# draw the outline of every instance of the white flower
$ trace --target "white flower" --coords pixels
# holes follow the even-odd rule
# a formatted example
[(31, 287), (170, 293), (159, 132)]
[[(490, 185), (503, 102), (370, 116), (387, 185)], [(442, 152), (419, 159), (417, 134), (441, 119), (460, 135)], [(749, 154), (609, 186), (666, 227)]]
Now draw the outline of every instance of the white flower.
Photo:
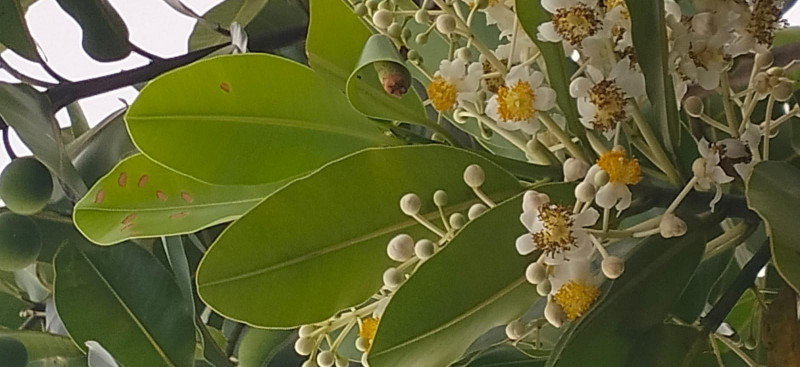
[(456, 59), (452, 61), (448, 60), (442, 60), (439, 69), (430, 83), (427, 88), (428, 95), (437, 111), (446, 111), (451, 109), (457, 104), (476, 103), (477, 99), (477, 91), (480, 85), (480, 79), (483, 73), (481, 64), (476, 62), (470, 64), (467, 68), (467, 62), (462, 59)]
[(542, 0), (541, 4), (546, 10), (552, 14), (552, 20), (541, 24), (538, 28), (538, 39), (551, 42), (563, 42), (567, 51), (579, 47), (584, 38), (597, 34), (602, 28), (602, 18), (596, 9), (597, 0)]
[(608, 136), (612, 135), (617, 124), (626, 120), (627, 116), (628, 98), (636, 99), (645, 95), (645, 80), (643, 74), (631, 66), (630, 60), (626, 58), (616, 63), (607, 77), (598, 69), (590, 65), (586, 69), (586, 74), (590, 77), (578, 77), (570, 85), (570, 94), (577, 99), (577, 106), (581, 116), (581, 122), (588, 128), (599, 130)]
[(505, 85), (499, 88), (497, 94), (491, 97), (486, 106), (486, 114), (497, 122), (499, 127), (513, 131), (521, 129), (526, 133), (531, 134), (535, 133), (539, 127), (538, 112), (552, 109), (555, 105), (556, 95), (554, 90), (541, 84), (545, 76), (539, 71), (531, 71), (525, 66), (516, 66), (511, 68), (505, 78)]
[(555, 266), (550, 280), (552, 287), (551, 299), (559, 305), (568, 319), (573, 320), (583, 316), (592, 306), (599, 296), (599, 288), (600, 278), (595, 275), (592, 269), (590, 261), (572, 261)]
[(608, 175), (608, 182), (604, 183), (597, 191), (595, 198), (597, 204), (605, 209), (609, 209), (615, 207), (619, 213), (629, 207), (631, 202), (631, 193), (627, 185), (636, 185), (641, 179), (641, 169), (637, 159), (633, 158), (627, 158), (624, 151), (615, 149), (601, 155), (597, 162), (598, 167)]
[(721, 184), (727, 183), (733, 181), (733, 177), (727, 175), (723, 168), (719, 166), (720, 161), (720, 157), (716, 150), (705, 138), (701, 138), (701, 140), (697, 143), (699, 152), (701, 157), (696, 160), (691, 167), (696, 178), (695, 189), (701, 191), (708, 191), (714, 189), (715, 195), (709, 205), (713, 211), (716, 203), (721, 199), (722, 193)]

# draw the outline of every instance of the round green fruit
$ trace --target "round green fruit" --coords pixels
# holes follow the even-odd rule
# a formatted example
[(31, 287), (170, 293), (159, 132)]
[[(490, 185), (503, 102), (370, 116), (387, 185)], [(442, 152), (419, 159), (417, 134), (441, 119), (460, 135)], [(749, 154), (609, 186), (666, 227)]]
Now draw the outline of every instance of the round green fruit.
[(0, 214), (0, 270), (9, 271), (15, 271), (23, 268), (33, 263), (37, 258), (41, 250), (42, 245), (40, 232), (35, 222), (27, 217), (8, 212)]
[(0, 176), (0, 197), (11, 211), (24, 215), (29, 215), (37, 213), (45, 207), (53, 192), (53, 181), (49, 170), (34, 157), (23, 157), (14, 160), (5, 168)]
[(19, 341), (10, 337), (2, 336), (4, 337), (0, 337), (0, 356), (2, 356), (3, 366), (12, 367), (25, 367), (28, 363), (28, 355), (25, 346)]

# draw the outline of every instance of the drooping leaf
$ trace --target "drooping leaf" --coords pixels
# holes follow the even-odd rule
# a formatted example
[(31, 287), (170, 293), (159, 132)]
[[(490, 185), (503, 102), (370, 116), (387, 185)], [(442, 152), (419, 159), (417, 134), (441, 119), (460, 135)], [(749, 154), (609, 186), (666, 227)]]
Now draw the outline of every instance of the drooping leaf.
[(113, 169), (121, 160), (137, 152), (128, 134), (123, 117), (127, 108), (113, 112), (99, 123), (66, 146), (67, 152), (74, 160), (76, 168), (86, 183), (92, 185), (103, 176)]
[(58, 0), (59, 6), (78, 22), (82, 29), (82, 44), (85, 51), (93, 58), (99, 61), (106, 62), (121, 60), (128, 56), (131, 51), (128, 29), (123, 20), (108, 0)]
[(218, 57), (199, 62), (163, 75), (146, 86), (128, 112), (126, 119), (132, 139), (140, 151), (155, 161), (205, 182), (221, 184), (264, 184), (298, 176), (334, 159), (367, 147), (397, 144), (397, 140), (386, 136), (380, 127), (350, 107), (343, 95), (327, 84), (306, 67), (279, 57), (261, 54), (244, 54)]
[(55, 357), (60, 357), (67, 358), (84, 356), (84, 353), (77, 348), (70, 338), (41, 332), (17, 330), (12, 330), (0, 329), (0, 336), (6, 336), (11, 337), (23, 343), (28, 353), (28, 361), (32, 362)]
[(339, 89), (344, 90), (348, 79), (354, 69), (362, 51), (362, 47), (371, 35), (371, 33), (346, 4), (343, 0), (331, 0), (327, 1), (310, 1), (310, 22), (306, 43), (309, 65), (320, 75)]
[(210, 185), (166, 168), (141, 155), (135, 155), (123, 161), (103, 178), (75, 205), (74, 218), (77, 228), (89, 239), (98, 244), (109, 245), (131, 238), (152, 237), (190, 233), (216, 224), (234, 220), (254, 206), (270, 193), (280, 187), (282, 183), (251, 186), (230, 186)]
[(25, 20), (25, 10), (32, 1), (16, 0), (0, 0), (0, 44), (12, 50), (31, 61), (36, 61), (40, 60), (35, 43), (31, 36)]
[(197, 22), (189, 38), (189, 49), (194, 50), (227, 42), (230, 42), (230, 38), (221, 33), (216, 30), (209, 27), (210, 24), (217, 24), (226, 29), (235, 21), (245, 28), (272, 0), (227, 0), (220, 3), (201, 16), (208, 22)]
[(0, 118), (15, 130), (21, 139), (40, 161), (73, 190), (76, 195), (83, 195), (86, 191), (86, 186), (72, 163), (61, 139), (60, 131), (52, 111), (52, 105), (44, 95), (28, 85), (0, 83)]
[(781, 275), (795, 290), (800, 289), (800, 244), (796, 240), (800, 235), (800, 231), (794, 219), (797, 208), (800, 203), (800, 188), (792, 183), (800, 181), (800, 170), (787, 162), (769, 161), (762, 161), (755, 166), (747, 184), (747, 197), (749, 207), (758, 213), (765, 222), (771, 246), (773, 263)]
[(9, 293), (0, 291), (0, 327), (15, 329), (21, 326), (25, 320), (20, 314), (24, 310), (30, 309), (33, 305)]
[[(534, 287), (525, 278), (525, 267), (537, 257), (518, 255), (513, 244), (518, 236), (526, 231), (519, 220), (522, 198), (518, 196), (499, 205), (467, 224), (445, 248), (421, 265), (410, 279), (396, 291), (382, 316), (368, 356), (370, 366), (380, 367), (389, 366), (444, 366), (456, 361), (477, 337), (494, 327), (505, 324), (524, 314), (539, 297)], [(574, 186), (567, 184), (538, 187), (538, 191), (548, 193), (554, 201), (567, 203)]]
[[(279, 358), (281, 353), (287, 346), (291, 346), (296, 339), (296, 332), (289, 330), (280, 330), (260, 329), (249, 327), (244, 331), (238, 350), (238, 358), (241, 367), (277, 367), (281, 365), (276, 363)], [(302, 357), (297, 356), (297, 365), (302, 364)]]
[[(446, 190), (449, 196), (448, 213), (465, 210), (477, 201), (471, 190), (462, 181), (464, 167), (476, 163), (483, 167), (487, 178), (483, 190), (497, 201), (520, 191), (520, 185), (514, 177), (480, 156), (454, 148), (433, 145), (372, 149), (363, 151), (331, 163), (312, 174), (280, 189), (229, 227), (207, 252), (199, 267), (197, 277), (198, 291), (202, 299), (221, 315), (256, 326), (284, 328), (325, 320), (337, 311), (363, 302), (382, 286), (381, 274), (393, 263), (386, 255), (386, 243), (396, 234), (404, 232), (418, 239), (429, 234), (418, 223), (403, 214), (397, 204), (404, 194), (415, 191), (423, 200), (422, 214), (433, 221), (439, 215), (429, 199), (436, 189)], [(336, 274), (336, 282), (331, 281), (332, 274)]]
[(692, 276), (690, 281), (680, 298), (673, 312), (679, 319), (688, 324), (692, 323), (699, 317), (706, 307), (710, 292), (719, 279), (723, 275), (733, 256), (733, 249), (719, 254), (701, 263), (697, 270)]
[(84, 243), (66, 245), (55, 258), (55, 303), (60, 316), (71, 337), (80, 345), (90, 340), (100, 342), (122, 365), (161, 366), (183, 367), (192, 365), (195, 340), (193, 318), (171, 274), (148, 252), (132, 243), (124, 243), (111, 247), (99, 247)]
[(702, 367), (718, 367), (717, 361), (710, 350), (708, 343), (704, 343), (704, 351), (695, 355), (692, 361), (686, 361), (687, 355), (696, 339), (703, 337), (697, 329), (688, 326), (668, 325), (663, 324), (656, 326), (636, 341), (626, 365), (628, 367), (677, 367), (681, 366)]

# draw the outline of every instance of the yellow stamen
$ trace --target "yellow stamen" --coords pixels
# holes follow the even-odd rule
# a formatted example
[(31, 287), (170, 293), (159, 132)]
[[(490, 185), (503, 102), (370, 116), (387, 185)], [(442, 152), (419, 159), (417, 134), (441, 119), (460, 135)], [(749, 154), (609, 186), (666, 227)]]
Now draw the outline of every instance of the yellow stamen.
[(630, 19), (630, 17), (629, 12), (625, 3), (625, 0), (604, 0), (603, 3), (607, 11), (609, 11), (618, 6), (622, 7), (620, 14), (624, 19)]
[(437, 111), (446, 111), (452, 108), (456, 102), (456, 89), (454, 85), (448, 82), (442, 76), (435, 76), (431, 81), (427, 88), (428, 95), (431, 100), (434, 107)]
[(503, 86), (498, 89), (498, 115), (505, 121), (512, 121), (517, 122), (529, 120), (533, 117), (536, 111), (533, 106), (535, 99), (534, 93), (529, 83), (523, 81), (519, 81), (512, 87)]
[(560, 288), (552, 298), (563, 308), (565, 313), (570, 320), (574, 320), (584, 315), (593, 304), (599, 295), (599, 289), (595, 286), (578, 282), (571, 280)]
[(597, 12), (593, 8), (579, 2), (576, 6), (569, 8), (559, 8), (556, 13), (552, 15), (552, 19), (556, 32), (560, 34), (564, 39), (574, 46), (578, 46), (584, 38), (594, 35), (600, 28), (602, 24), (601, 20)]
[(359, 333), (360, 337), (371, 342), (374, 338), (376, 333), (379, 319), (374, 317), (368, 317), (362, 319), (360, 324)]
[(532, 234), (532, 240), (536, 248), (543, 251), (546, 255), (552, 255), (570, 250), (576, 239), (572, 234), (571, 228), (574, 222), (571, 209), (559, 204), (546, 204), (539, 208), (538, 218), (543, 224), (544, 228), (540, 231)]
[(627, 117), (624, 109), (626, 105), (625, 95), (621, 88), (617, 86), (615, 82), (608, 80), (603, 80), (592, 87), (589, 91), (589, 98), (591, 103), (596, 106), (597, 110), (595, 114), (593, 124), (594, 128), (602, 132), (605, 132), (614, 128), (616, 124), (622, 121)]
[(600, 168), (608, 174), (609, 178), (609, 182), (623, 183), (629, 185), (637, 184), (641, 179), (641, 169), (637, 159), (625, 157), (625, 152), (615, 149), (602, 154), (596, 162)]

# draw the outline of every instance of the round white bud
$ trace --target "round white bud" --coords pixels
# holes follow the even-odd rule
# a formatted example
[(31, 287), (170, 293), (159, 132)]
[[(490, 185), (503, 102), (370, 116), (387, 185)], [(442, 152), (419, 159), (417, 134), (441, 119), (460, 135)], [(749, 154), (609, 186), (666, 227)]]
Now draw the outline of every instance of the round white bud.
[(393, 22), (387, 29), (387, 34), (392, 37), (396, 38), (400, 37), (404, 28), (401, 24), (397, 22)]
[(785, 68), (778, 66), (774, 66), (769, 68), (766, 72), (768, 76), (773, 77), (780, 77), (784, 76), (785, 72)]
[(418, 23), (427, 25), (427, 24), (430, 20), (430, 16), (427, 10), (425, 9), (419, 9), (414, 15), (414, 20)]
[(390, 259), (398, 262), (402, 262), (406, 261), (412, 257), (414, 253), (414, 240), (408, 234), (398, 234), (390, 240), (387, 246), (387, 253)]
[(540, 296), (547, 296), (552, 290), (552, 285), (549, 279), (545, 279), (538, 283), (536, 288), (537, 292)]
[(539, 284), (545, 281), (547, 277), (546, 268), (541, 264), (537, 262), (533, 262), (527, 266), (525, 274), (527, 281), (533, 284)]
[(547, 321), (554, 327), (559, 328), (565, 322), (567, 318), (566, 314), (561, 306), (556, 302), (552, 300), (548, 300), (544, 310), (544, 315)]
[(423, 45), (427, 43), (428, 39), (428, 34), (426, 33), (420, 33), (415, 36), (415, 42), (419, 45)]
[(476, 218), (488, 210), (488, 208), (485, 204), (478, 203), (471, 206), (468, 211), (468, 217), (471, 221), (472, 220)]
[(463, 47), (458, 49), (455, 51), (455, 56), (460, 59), (466, 61), (470, 61), (472, 57), (472, 51), (467, 47)]
[(770, 88), (769, 83), (769, 77), (765, 72), (761, 72), (756, 75), (754, 82), (754, 87), (757, 92), (763, 95), (768, 93)]
[(758, 68), (763, 69), (769, 67), (773, 64), (774, 60), (774, 54), (769, 50), (763, 53), (757, 53), (755, 57), (755, 62)]
[(337, 354), (335, 363), (336, 367), (349, 367), (350, 363), (349, 359), (346, 357), (339, 355), (338, 356)]
[(300, 366), (303, 367), (318, 367), (318, 365), (315, 361), (311, 360), (307, 360)]
[(373, 15), (372, 19), (375, 26), (380, 29), (387, 29), (393, 22), (394, 17), (391, 11), (384, 9), (378, 9)]
[(793, 87), (794, 87), (792, 82), (788, 80), (782, 80), (774, 87), (772, 92), (775, 99), (781, 102), (786, 102), (792, 97), (793, 93)]
[(549, 203), (550, 199), (548, 195), (533, 190), (529, 190), (524, 193), (523, 199), (523, 211), (534, 211), (539, 209), (544, 205)]
[(480, 166), (476, 164), (472, 164), (465, 169), (463, 177), (464, 180), (467, 185), (474, 188), (482, 186), (485, 181), (485, 172)]
[(383, 280), (384, 284), (387, 288), (392, 289), (396, 288), (402, 284), (405, 279), (404, 274), (400, 271), (393, 267), (389, 267), (383, 274)]
[(449, 223), (451, 227), (455, 229), (459, 229), (463, 227), (468, 221), (467, 217), (460, 213), (453, 213), (449, 218)]
[(564, 180), (567, 182), (571, 182), (576, 181), (583, 178), (587, 173), (590, 167), (587, 163), (581, 160), (573, 158), (568, 158), (564, 163), (563, 169), (564, 175)]
[(666, 238), (679, 237), (684, 235), (687, 230), (687, 226), (685, 222), (681, 219), (673, 214), (670, 213), (663, 216), (659, 225), (660, 233), (662, 237)]
[(378, 8), (379, 9), (391, 10), (393, 6), (392, 1), (388, 0), (384, 0), (379, 3)]
[(524, 324), (519, 320), (514, 320), (506, 326), (505, 331), (507, 337), (512, 340), (517, 340), (521, 338), (525, 333), (526, 329)]
[(300, 338), (309, 337), (316, 329), (316, 327), (312, 325), (304, 325), (299, 328), (298, 333)]
[(443, 190), (436, 190), (433, 196), (433, 200), (436, 206), (446, 206), (448, 202), (448, 197), (447, 193)]
[(595, 186), (588, 182), (584, 181), (576, 185), (575, 191), (575, 195), (576, 199), (582, 202), (589, 202), (594, 199), (596, 192)]
[(375, 10), (377, 9), (380, 2), (380, 0), (367, 0), (365, 3), (367, 8), (371, 10)]
[(427, 259), (434, 255), (436, 250), (436, 245), (431, 241), (427, 239), (421, 239), (415, 244), (414, 251), (417, 257), (423, 260)]
[(409, 50), (407, 54), (408, 59), (412, 61), (416, 61), (420, 59), (420, 56), (418, 51), (416, 50)]
[(436, 19), (436, 29), (441, 33), (445, 35), (452, 34), (456, 29), (456, 19), (452, 15), (446, 14), (441, 14)]
[(400, 201), (400, 207), (402, 212), (407, 215), (412, 216), (418, 214), (420, 210), (421, 205), (420, 198), (416, 194), (412, 193), (408, 193), (403, 196)]
[(594, 185), (597, 187), (601, 187), (607, 183), (609, 182), (609, 176), (607, 172), (603, 170), (599, 170), (594, 176)]
[(330, 351), (323, 351), (317, 355), (316, 361), (319, 366), (322, 367), (329, 367), (333, 366), (335, 362), (335, 358), (334, 354)]
[(690, 96), (685, 99), (683, 103), (684, 109), (688, 115), (695, 118), (700, 118), (704, 111), (704, 106), (703, 101), (699, 97), (695, 96)]
[(365, 352), (369, 346), (370, 345), (370, 341), (369, 340), (359, 336), (356, 340), (355, 345), (357, 350), (361, 352)]
[(363, 16), (367, 14), (368, 10), (365, 4), (363, 3), (359, 3), (354, 6), (354, 12), (358, 17)]
[(602, 260), (601, 267), (604, 275), (609, 279), (616, 279), (621, 276), (624, 271), (624, 262), (621, 258), (614, 256), (609, 256)]
[(700, 157), (700, 158), (695, 159), (692, 164), (692, 171), (694, 176), (701, 179), (706, 177), (707, 176), (706, 171), (706, 161), (704, 158)]
[(305, 356), (311, 354), (316, 344), (312, 338), (304, 337), (300, 337), (295, 343), (294, 347), (297, 354)]

